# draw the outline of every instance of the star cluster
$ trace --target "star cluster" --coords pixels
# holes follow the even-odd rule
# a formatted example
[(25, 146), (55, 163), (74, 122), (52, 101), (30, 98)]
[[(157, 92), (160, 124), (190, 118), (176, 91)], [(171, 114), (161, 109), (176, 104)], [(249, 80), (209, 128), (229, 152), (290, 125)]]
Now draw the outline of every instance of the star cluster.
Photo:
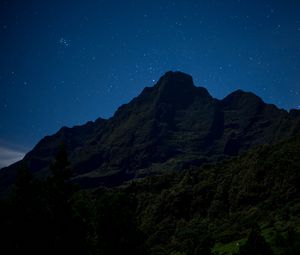
[(28, 149), (44, 136), (55, 132), (63, 125), (71, 126), (101, 117), (110, 117), (119, 105), (127, 102), (139, 93), (146, 86), (152, 86), (163, 73), (170, 70), (180, 70), (192, 75), (196, 86), (205, 86), (214, 97), (222, 98), (234, 90), (241, 89), (254, 92), (265, 100), (287, 110), (300, 107), (300, 17), (299, 12), (300, 4), (296, 1), (241, 0), (165, 1), (112, 0), (64, 1), (26, 1), (9, 0), (0, 2), (0, 117), (0, 139), (7, 143), (21, 145)]

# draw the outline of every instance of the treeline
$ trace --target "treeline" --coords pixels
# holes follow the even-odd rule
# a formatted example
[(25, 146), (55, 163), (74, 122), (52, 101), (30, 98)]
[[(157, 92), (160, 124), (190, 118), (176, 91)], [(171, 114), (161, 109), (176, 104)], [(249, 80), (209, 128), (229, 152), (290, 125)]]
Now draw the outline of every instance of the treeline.
[(300, 254), (300, 226), (299, 222), (300, 202), (298, 184), (300, 180), (300, 137), (272, 146), (262, 146), (244, 155), (218, 165), (208, 165), (198, 169), (191, 169), (181, 173), (171, 173), (167, 175), (149, 177), (112, 189), (101, 188), (95, 191), (86, 191), (70, 182), (72, 171), (63, 145), (50, 167), (51, 175), (45, 179), (41, 180), (33, 177), (29, 169), (25, 166), (20, 170), (13, 190), (9, 198), (0, 202), (0, 253), (5, 254), (91, 254), (99, 255), (120, 254), (178, 255), (235, 254), (243, 255)]

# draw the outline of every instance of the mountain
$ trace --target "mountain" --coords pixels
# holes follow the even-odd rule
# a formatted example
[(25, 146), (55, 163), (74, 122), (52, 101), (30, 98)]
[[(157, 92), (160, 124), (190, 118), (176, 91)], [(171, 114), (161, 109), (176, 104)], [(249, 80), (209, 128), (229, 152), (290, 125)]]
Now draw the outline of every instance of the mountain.
[(220, 101), (212, 97), (205, 88), (195, 86), (191, 76), (180, 72), (166, 72), (153, 87), (146, 87), (140, 95), (127, 104), (121, 106), (111, 118), (106, 120), (100, 118), (93, 122), (89, 122), (84, 125), (70, 128), (66, 127), (61, 128), (56, 134), (44, 138), (25, 156), (23, 160), (1, 170), (0, 179), (0, 186), (2, 191), (14, 181), (18, 168), (25, 163), (37, 177), (46, 177), (49, 173), (49, 164), (57, 152), (61, 142), (65, 143), (73, 173), (73, 181), (80, 184), (84, 187), (115, 186), (120, 184), (127, 180), (174, 170), (178, 171), (194, 166), (218, 162), (232, 156), (240, 154), (258, 145), (274, 143), (299, 133), (300, 129), (300, 111), (294, 110), (288, 112), (277, 107), (263, 102), (259, 97), (252, 93), (239, 90), (232, 93)]

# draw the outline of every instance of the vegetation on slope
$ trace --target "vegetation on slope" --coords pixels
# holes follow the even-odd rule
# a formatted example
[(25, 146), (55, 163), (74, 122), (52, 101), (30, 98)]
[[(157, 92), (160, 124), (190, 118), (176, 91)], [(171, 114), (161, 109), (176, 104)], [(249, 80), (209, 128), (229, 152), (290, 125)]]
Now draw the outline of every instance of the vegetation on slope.
[(34, 254), (52, 254), (56, 253), (81, 254), (149, 254), (153, 255), (228, 254), (300, 254), (300, 200), (298, 187), (300, 171), (300, 135), (292, 139), (275, 145), (261, 146), (243, 155), (216, 165), (206, 165), (200, 168), (194, 168), (178, 173), (149, 177), (131, 182), (121, 187), (111, 189), (103, 188), (92, 192), (83, 190), (68, 181), (70, 171), (66, 153), (62, 147), (51, 167), (53, 174), (44, 180), (34, 179), (26, 167), (20, 170), (14, 190), (9, 199), (2, 201), (0, 207), (0, 235), (1, 249), (12, 254), (19, 254), (27, 252)]

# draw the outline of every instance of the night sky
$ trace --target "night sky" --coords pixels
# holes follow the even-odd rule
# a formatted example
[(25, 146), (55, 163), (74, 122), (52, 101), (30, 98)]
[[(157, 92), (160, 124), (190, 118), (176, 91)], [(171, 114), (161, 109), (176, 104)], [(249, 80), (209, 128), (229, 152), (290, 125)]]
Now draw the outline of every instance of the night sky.
[(8, 164), (20, 157), (34, 146), (42, 137), (55, 133), (60, 127), (81, 124), (99, 117), (109, 118), (113, 114), (117, 107), (138, 95), (145, 86), (152, 86), (162, 74), (170, 70), (178, 70), (191, 74), (196, 85), (206, 87), (213, 97), (221, 98), (237, 89), (251, 91), (262, 97), (264, 101), (275, 104), (282, 109), (300, 108), (300, 1), (294, 0), (269, 1), (263, 0), (213, 0), (201, 1), (185, 0), (177, 1), (160, 0), (154, 1), (132, 0), (65, 1), (45, 0), (28, 1), (0, 0), (0, 167)]

